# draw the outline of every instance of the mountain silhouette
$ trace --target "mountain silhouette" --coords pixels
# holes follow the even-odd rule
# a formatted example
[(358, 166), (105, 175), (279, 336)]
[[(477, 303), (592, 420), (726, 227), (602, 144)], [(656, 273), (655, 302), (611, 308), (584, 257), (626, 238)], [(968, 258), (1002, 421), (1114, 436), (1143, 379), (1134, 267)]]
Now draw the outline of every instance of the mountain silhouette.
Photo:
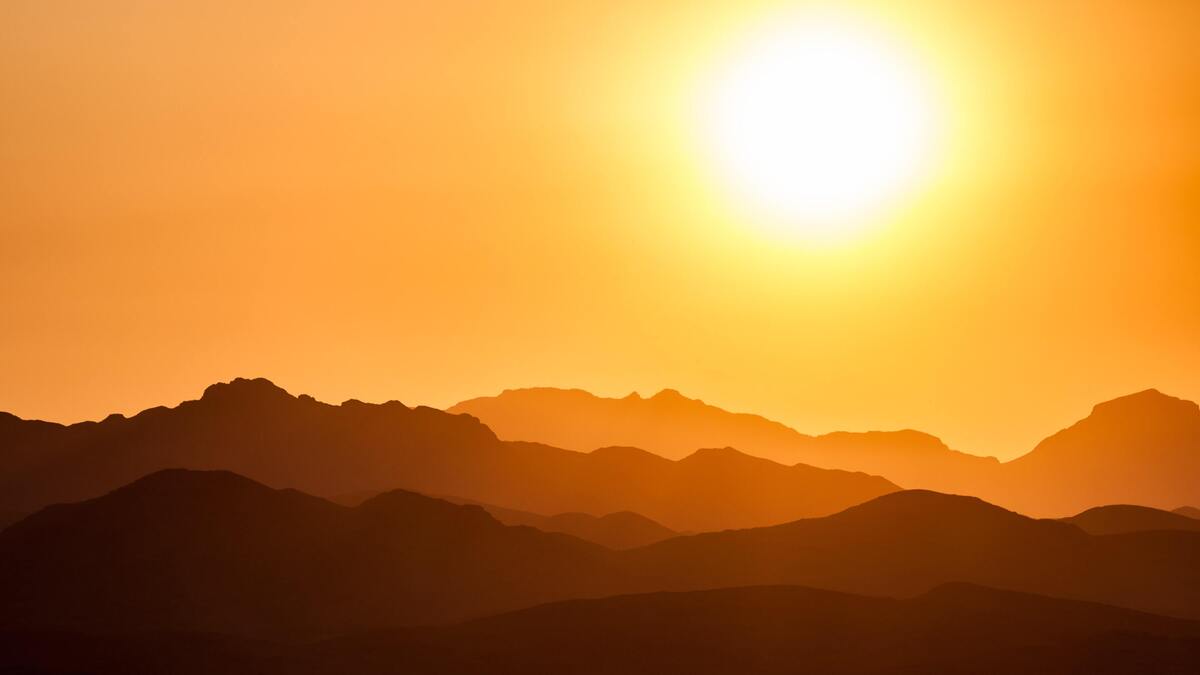
[(451, 626), (360, 634), (307, 644), (254, 643), (210, 635), (91, 636), (56, 633), (0, 633), (0, 664), (26, 672), (87, 672), (93, 674), (171, 672), (178, 675), (317, 674), (371, 675), (404, 672), (434, 675), (486, 672), (495, 674), (562, 673), (585, 675), (612, 673), (666, 673), (778, 675), (807, 672), (847, 675), (918, 673), (1015, 675), (1035, 672), (1082, 675), (1144, 673), (1190, 675), (1200, 660), (1200, 623), (1156, 616), (1102, 605), (1002, 591), (965, 584), (947, 584), (912, 599), (874, 598), (799, 587), (749, 587), (678, 593), (656, 593), (559, 602)]
[(1200, 519), (1200, 508), (1185, 506), (1176, 509), (1172, 512), (1174, 513), (1186, 516), (1191, 518)]
[(1179, 530), (1200, 532), (1200, 521), (1181, 514), (1146, 507), (1131, 505), (1110, 505), (1091, 509), (1072, 517), (1063, 520), (1079, 527), (1090, 534), (1100, 535), (1159, 530)]
[[(543, 531), (567, 534), (614, 549), (629, 549), (654, 543), (676, 536), (678, 533), (648, 518), (629, 511), (616, 512), (598, 516), (581, 513), (562, 513), (549, 516), (484, 504), (478, 504), (504, 525), (533, 527)], [(472, 503), (469, 501), (446, 498), (453, 503)]]
[(914, 596), (951, 580), (1105, 603), (1172, 616), (1200, 619), (1200, 532), (1162, 531), (1095, 537), (1068, 523), (1033, 520), (974, 499), (921, 491), (893, 493), (831, 516), (770, 527), (677, 537), (644, 547), (618, 552), (565, 535), (502, 525), (478, 506), (455, 504), (404, 491), (387, 492), (350, 508), (292, 490), (275, 490), (232, 473), (165, 470), (91, 501), (48, 507), (0, 532), (0, 628), (114, 632), (197, 631), (283, 639), (311, 639), (375, 629), (455, 621), (565, 599), (665, 590), (695, 590), (748, 585), (801, 585), (869, 595)]
[(672, 458), (696, 448), (722, 444), (785, 463), (803, 462), (814, 466), (859, 471), (882, 476), (904, 487), (980, 496), (992, 502), (1033, 515), (1063, 517), (1102, 504), (1133, 503), (1168, 509), (1180, 504), (1200, 502), (1200, 409), (1196, 404), (1149, 390), (1096, 405), (1088, 417), (1042, 441), (1030, 453), (1005, 463), (952, 450), (934, 436), (915, 431), (871, 432), (838, 432), (812, 437), (760, 416), (728, 412), (668, 390), (647, 399), (634, 395), (619, 399), (600, 398), (579, 390), (541, 389), (509, 390), (496, 397), (477, 398), (457, 404), (449, 410), (473, 414), (506, 439), (549, 442), (577, 450), (616, 443), (636, 445)]
[(0, 423), (0, 508), (28, 512), (44, 505), (92, 498), (161, 468), (226, 469), (276, 487), (290, 487), (321, 496), (401, 488), (427, 494), (449, 494), (535, 513), (606, 513), (633, 511), (673, 529), (694, 531), (773, 524), (808, 516), (825, 515), (899, 488), (882, 478), (849, 472), (785, 466), (729, 451), (672, 462), (642, 450), (613, 448), (581, 453), (539, 444), (503, 442), (475, 418), (424, 407), (409, 408), (400, 403), (367, 404), (354, 400), (331, 406), (304, 395), (295, 397), (268, 381), (240, 379), (208, 387), (200, 399), (169, 408), (152, 408), (129, 418), (113, 415), (102, 421), (64, 426), (6, 416)]
[(990, 500), (1031, 514), (1066, 515), (1102, 504), (1139, 504), (1166, 509), (1200, 500), (1200, 407), (1195, 403), (1149, 390), (1096, 405), (1088, 417), (1040, 442), (1030, 453), (1002, 465), (1002, 479), (975, 492)]
[(915, 431), (836, 432), (814, 437), (758, 415), (730, 412), (668, 389), (646, 399), (635, 393), (620, 399), (599, 397), (578, 389), (531, 388), (504, 391), (500, 396), (476, 398), (453, 405), (448, 411), (471, 414), (484, 422), (503, 439), (541, 442), (581, 451), (612, 445), (640, 447), (671, 459), (684, 457), (702, 447), (734, 447), (749, 454), (787, 464), (797, 463), (882, 475), (905, 487), (951, 490), (979, 480), (982, 473), (998, 464), (994, 457), (981, 457), (952, 450), (936, 437)]
[(402, 491), (385, 492), (352, 509), (292, 490), (275, 490), (232, 473), (164, 470), (94, 500), (51, 506), (0, 532), (0, 617), (6, 624), (107, 631), (201, 631), (275, 637), (314, 637), (366, 627), (414, 625), (484, 614), (569, 597), (579, 597), (619, 588), (607, 549), (568, 536), (500, 524), (479, 507), (458, 505)]
[(868, 595), (904, 596), (918, 594), (947, 581), (962, 581), (999, 588), (1094, 601), (1174, 616), (1200, 619), (1200, 532), (1158, 531), (1095, 537), (1068, 523), (1032, 519), (974, 498), (921, 491), (892, 493), (828, 517), (802, 520), (778, 526), (679, 537), (627, 552), (622, 560), (641, 579), (670, 591), (745, 585), (781, 584), (811, 586)]
[[(432, 495), (436, 498), (457, 504), (471, 504), (479, 506), (505, 525), (534, 527), (543, 531), (567, 534), (614, 549), (626, 549), (646, 545), (672, 537), (678, 533), (650, 519), (632, 512), (619, 512), (598, 516), (581, 513), (566, 513), (551, 515), (544, 515), (492, 505), (455, 497)], [(354, 507), (377, 493), (357, 493), (331, 498), (335, 502)]]

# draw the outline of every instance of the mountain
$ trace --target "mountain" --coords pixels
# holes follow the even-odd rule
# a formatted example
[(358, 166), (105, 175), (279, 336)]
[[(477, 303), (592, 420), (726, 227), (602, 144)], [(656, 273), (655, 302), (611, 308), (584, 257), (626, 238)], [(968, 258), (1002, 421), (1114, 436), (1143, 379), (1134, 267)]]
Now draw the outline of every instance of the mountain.
[[(484, 504), (478, 505), (504, 525), (533, 527), (543, 531), (567, 534), (614, 549), (628, 549), (655, 543), (678, 535), (675, 531), (639, 514), (627, 511), (611, 513), (602, 516), (580, 513), (562, 513), (549, 516)], [(471, 503), (468, 501), (446, 498), (453, 503)]]
[(1001, 479), (978, 495), (1024, 512), (1060, 515), (1075, 513), (1100, 504), (1139, 504), (1166, 509), (1200, 500), (1200, 407), (1195, 403), (1149, 390), (1096, 405), (1088, 417), (1040, 442), (1030, 453), (1002, 465)]
[(1172, 616), (1200, 619), (1200, 532), (1158, 531), (1095, 537), (1068, 523), (1032, 519), (973, 498), (922, 491), (892, 493), (828, 517), (802, 520), (778, 526), (679, 537), (627, 552), (621, 559), (635, 576), (664, 590), (688, 590), (729, 586), (782, 584), (809, 586), (869, 595), (908, 596), (923, 592), (947, 581), (962, 581), (999, 588), (1107, 603)]
[(1200, 532), (1200, 521), (1183, 515), (1142, 506), (1126, 505), (1110, 505), (1091, 509), (1072, 517), (1063, 520), (1079, 527), (1090, 534), (1099, 535), (1160, 530), (1179, 530)]
[[(473, 504), (481, 507), (500, 522), (506, 525), (534, 527), (543, 531), (567, 534), (614, 549), (626, 549), (651, 544), (679, 534), (650, 519), (632, 512), (619, 512), (598, 516), (581, 513), (565, 513), (553, 515), (544, 515), (492, 505), (455, 497), (435, 496), (440, 499), (457, 504)], [(353, 507), (376, 493), (357, 493), (335, 497), (330, 500)]]
[(1172, 512), (1174, 513), (1186, 516), (1191, 518), (1200, 519), (1200, 508), (1185, 506), (1176, 509)]
[(699, 448), (726, 445), (747, 453), (783, 462), (857, 471), (883, 476), (905, 487), (981, 496), (989, 501), (1033, 515), (1061, 517), (1103, 504), (1132, 503), (1167, 509), (1182, 503), (1200, 503), (1200, 408), (1194, 403), (1149, 390), (1096, 405), (1088, 417), (1042, 441), (1028, 454), (1006, 463), (951, 450), (935, 437), (916, 431), (833, 433), (811, 437), (759, 416), (731, 413), (668, 390), (646, 399), (634, 394), (621, 399), (600, 398), (579, 390), (530, 389), (507, 391), (498, 396), (468, 400), (450, 410), (471, 413), (506, 439), (549, 442), (579, 450), (615, 444), (632, 444), (672, 458)]
[(997, 465), (997, 460), (951, 450), (937, 438), (917, 431), (836, 432), (820, 436), (808, 436), (780, 423), (752, 414), (730, 412), (668, 389), (646, 399), (635, 393), (620, 399), (599, 397), (578, 389), (531, 388), (505, 391), (498, 396), (476, 398), (456, 404), (448, 411), (476, 416), (504, 439), (547, 443), (581, 452), (607, 446), (634, 446), (671, 459), (684, 457), (702, 447), (733, 447), (749, 454), (787, 464), (797, 463), (882, 475), (906, 487), (953, 490), (978, 481), (983, 473)]
[(146, 477), (102, 497), (80, 503), (51, 506), (0, 532), (0, 623), (11, 627), (46, 626), (68, 630), (141, 631), (198, 631), (281, 638), (316, 637), (366, 628), (423, 624), (481, 615), (558, 599), (594, 595), (625, 588), (609, 559), (613, 552), (568, 536), (500, 524), (479, 507), (455, 505), (403, 491), (388, 492), (351, 509), (292, 490), (275, 490), (232, 473), (167, 470)]
[(681, 536), (636, 549), (615, 551), (565, 535), (502, 525), (478, 506), (453, 504), (400, 490), (386, 493), (350, 508), (292, 490), (275, 490), (231, 473), (166, 470), (90, 501), (49, 507), (0, 532), (0, 629), (90, 632), (194, 631), (279, 639), (312, 639), (369, 630), (455, 621), (559, 600), (651, 591), (686, 591), (749, 585), (800, 585), (865, 595), (914, 596), (951, 580), (1109, 604), (1172, 616), (1200, 619), (1200, 532), (1161, 531), (1094, 537), (1067, 523), (1033, 520), (971, 498), (917, 491), (890, 494), (831, 516), (772, 527)]
[(1200, 662), (1200, 624), (1100, 605), (996, 590), (965, 584), (948, 584), (911, 599), (874, 598), (798, 587), (750, 587), (679, 593), (657, 593), (559, 602), (446, 627), (371, 633), (300, 645), (254, 643), (207, 635), (94, 636), (47, 633), (0, 633), (0, 664), (28, 672), (151, 673), (254, 675), (338, 673), (354, 675), (413, 672), (431, 675), (482, 672), (494, 673), (651, 674), (666, 673), (774, 675), (808, 672), (848, 675), (917, 673), (1015, 675), (1036, 672), (1064, 675), (1191, 674)]
[(632, 448), (608, 448), (584, 454), (540, 444), (502, 442), (476, 418), (423, 407), (409, 408), (398, 402), (370, 404), (352, 400), (333, 406), (304, 395), (295, 397), (268, 381), (240, 379), (208, 387), (200, 399), (169, 408), (152, 408), (129, 418), (114, 414), (102, 421), (63, 426), (8, 417), (0, 418), (0, 508), (28, 512), (49, 504), (92, 498), (161, 468), (226, 469), (276, 487), (290, 487), (321, 496), (400, 488), (426, 494), (447, 494), (535, 513), (590, 513), (637, 512), (674, 530), (703, 530), (764, 525), (831, 513), (899, 488), (885, 479), (856, 473), (779, 465), (731, 451), (698, 452), (676, 463)]

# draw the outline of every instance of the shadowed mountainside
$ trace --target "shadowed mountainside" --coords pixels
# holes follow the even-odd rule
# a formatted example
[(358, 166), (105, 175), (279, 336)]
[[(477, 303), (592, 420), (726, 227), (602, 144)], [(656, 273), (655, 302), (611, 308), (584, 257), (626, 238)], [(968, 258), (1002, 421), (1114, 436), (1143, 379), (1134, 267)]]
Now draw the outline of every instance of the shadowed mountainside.
[(48, 507), (0, 533), (0, 616), (7, 624), (48, 626), (84, 630), (205, 631), (277, 637), (313, 637), (371, 627), (413, 625), (467, 617), (621, 588), (607, 549), (567, 536), (500, 524), (479, 507), (458, 505), (402, 491), (386, 492), (351, 509), (292, 490), (275, 490), (232, 473), (164, 470), (92, 501)]
[(1200, 519), (1200, 508), (1186, 506), (1175, 509), (1173, 512), (1174, 513), (1196, 519)]
[(1072, 517), (1063, 520), (1079, 527), (1090, 534), (1099, 535), (1160, 530), (1179, 530), (1200, 532), (1200, 521), (1183, 515), (1152, 508), (1132, 505), (1110, 505), (1091, 509)]
[(734, 447), (749, 454), (787, 464), (797, 463), (883, 475), (905, 487), (953, 489), (978, 480), (981, 473), (998, 463), (994, 458), (971, 455), (952, 450), (934, 436), (911, 430), (884, 432), (836, 432), (814, 437), (758, 415), (730, 412), (668, 389), (646, 399), (635, 393), (620, 399), (599, 397), (578, 389), (531, 388), (505, 391), (500, 396), (471, 399), (450, 407), (449, 412), (473, 414), (494, 430), (501, 438), (545, 443), (581, 451), (607, 446), (636, 446), (669, 458), (681, 458), (702, 447)]
[(886, 477), (907, 488), (922, 488), (978, 496), (1031, 515), (1062, 516), (1102, 504), (1136, 503), (1168, 508), (1200, 500), (1200, 409), (1196, 404), (1150, 390), (1098, 404), (1088, 417), (1044, 440), (1027, 455), (1006, 463), (950, 450), (938, 438), (914, 431), (850, 433), (839, 432), (813, 437), (759, 416), (731, 413), (668, 390), (649, 398), (604, 399), (578, 390), (526, 389), (465, 401), (450, 409), (478, 416), (503, 438), (551, 442), (570, 448), (587, 448), (619, 443), (637, 445), (673, 457), (697, 447), (729, 445), (756, 456), (817, 466), (861, 471)]
[(210, 631), (252, 636), (308, 638), (461, 619), (563, 599), (663, 590), (692, 590), (751, 585), (802, 585), (870, 595), (912, 596), (952, 580), (1106, 603), (1173, 616), (1200, 619), (1200, 533), (1165, 531), (1094, 537), (1067, 523), (1033, 520), (974, 499), (919, 491), (890, 494), (832, 516), (773, 527), (678, 537), (637, 549), (617, 552), (567, 536), (502, 525), (477, 506), (461, 506), (403, 491), (388, 492), (351, 509), (291, 490), (277, 491), (230, 473), (172, 470), (156, 473), (93, 501), (48, 507), (0, 533), (0, 616), (6, 629), (55, 628), (77, 631)]
[(306, 395), (295, 397), (266, 380), (241, 380), (209, 386), (200, 400), (147, 410), (130, 418), (114, 415), (104, 420), (64, 426), (0, 415), (0, 508), (28, 512), (46, 504), (75, 501), (99, 495), (153, 471), (168, 468), (227, 469), (276, 487), (291, 487), (322, 496), (400, 488), (428, 494), (448, 494), (536, 513), (606, 513), (633, 511), (673, 529), (695, 531), (771, 524), (833, 512), (899, 488), (880, 477), (801, 466), (784, 466), (731, 451), (704, 451), (675, 462), (632, 448), (608, 448), (585, 454), (539, 444), (503, 442), (475, 418), (424, 407), (409, 408), (396, 401), (375, 405), (352, 400), (339, 405), (324, 404)]
[[(679, 534), (650, 519), (632, 512), (619, 512), (598, 516), (581, 513), (565, 513), (553, 515), (544, 515), (492, 505), (455, 497), (432, 495), (430, 496), (457, 504), (471, 504), (479, 506), (505, 525), (534, 527), (543, 531), (567, 534), (614, 549), (626, 549), (651, 544)], [(354, 507), (375, 493), (360, 493), (332, 498), (336, 503)]]
[(1191, 674), (1200, 658), (1200, 624), (1093, 604), (995, 590), (953, 583), (908, 600), (865, 597), (797, 587), (747, 587), (685, 593), (658, 593), (561, 602), (442, 628), (374, 633), (303, 645), (251, 643), (213, 636), (187, 635), (100, 637), (47, 633), (0, 633), (0, 663), (34, 672), (87, 672), (91, 673), (168, 672), (192, 674), (342, 673), (349, 675), (418, 672), (432, 675), (458, 673), (668, 673), (781, 675), (798, 671), (843, 674), (917, 673), (1014, 675), (1035, 672), (1088, 675), (1133, 673)]

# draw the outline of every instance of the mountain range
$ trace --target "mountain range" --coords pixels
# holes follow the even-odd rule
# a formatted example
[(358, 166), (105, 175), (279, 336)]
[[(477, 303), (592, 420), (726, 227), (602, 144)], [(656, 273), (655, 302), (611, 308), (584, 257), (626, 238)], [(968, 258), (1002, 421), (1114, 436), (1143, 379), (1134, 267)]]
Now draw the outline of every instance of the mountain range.
[(1164, 530), (1095, 537), (1068, 523), (1030, 519), (975, 499), (922, 491), (895, 492), (833, 515), (770, 527), (682, 536), (620, 552), (564, 535), (500, 523), (478, 506), (455, 504), (404, 491), (387, 492), (351, 508), (289, 489), (276, 490), (232, 473), (165, 470), (92, 500), (48, 507), (0, 532), (0, 629), (124, 632), (167, 631), (223, 633), (263, 639), (310, 640), (371, 630), (452, 622), (559, 600), (655, 591), (687, 591), (753, 585), (799, 585), (873, 596), (912, 597), (952, 581), (1108, 604), (1182, 618), (1200, 620), (1200, 533)]
[(424, 407), (409, 408), (398, 402), (370, 404), (352, 400), (333, 406), (304, 395), (293, 396), (265, 379), (240, 379), (208, 387), (201, 398), (171, 408), (155, 407), (128, 418), (119, 415), (66, 426), (0, 414), (0, 509), (27, 513), (46, 505), (95, 497), (161, 468), (226, 469), (276, 487), (289, 487), (324, 496), (401, 488), (426, 494), (451, 495), (537, 514), (636, 512), (673, 530), (699, 531), (762, 525), (828, 514), (899, 488), (885, 479), (854, 472), (782, 465), (730, 449), (703, 449), (675, 462), (636, 448), (610, 447), (582, 453), (537, 443), (502, 441), (476, 418)]
[(974, 495), (1028, 514), (1061, 517), (1103, 504), (1126, 503), (1170, 509), (1182, 503), (1200, 503), (1200, 408), (1194, 403), (1149, 390), (1096, 405), (1089, 416), (1044, 440), (1028, 453), (1008, 463), (952, 450), (936, 437), (916, 431), (837, 432), (813, 437), (761, 416), (729, 412), (667, 389), (647, 399), (635, 394), (620, 399), (602, 398), (583, 391), (541, 388), (504, 391), (500, 396), (471, 399), (450, 407), (449, 411), (475, 415), (504, 439), (546, 442), (578, 450), (616, 444), (634, 445), (670, 458), (683, 455), (698, 447), (727, 446), (775, 461), (857, 471), (883, 476), (904, 487)]

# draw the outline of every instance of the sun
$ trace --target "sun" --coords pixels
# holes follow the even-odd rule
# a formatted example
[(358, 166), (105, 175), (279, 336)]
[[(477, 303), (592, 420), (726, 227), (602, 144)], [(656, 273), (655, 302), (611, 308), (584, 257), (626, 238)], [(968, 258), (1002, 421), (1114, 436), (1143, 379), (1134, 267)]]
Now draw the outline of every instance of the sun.
[(937, 109), (922, 70), (900, 46), (868, 22), (824, 15), (799, 15), (776, 21), (749, 36), (717, 71), (702, 100), (704, 135), (724, 180), (762, 220), (783, 231), (810, 239), (841, 239), (873, 222), (885, 208), (911, 192), (928, 173), (935, 152)]

